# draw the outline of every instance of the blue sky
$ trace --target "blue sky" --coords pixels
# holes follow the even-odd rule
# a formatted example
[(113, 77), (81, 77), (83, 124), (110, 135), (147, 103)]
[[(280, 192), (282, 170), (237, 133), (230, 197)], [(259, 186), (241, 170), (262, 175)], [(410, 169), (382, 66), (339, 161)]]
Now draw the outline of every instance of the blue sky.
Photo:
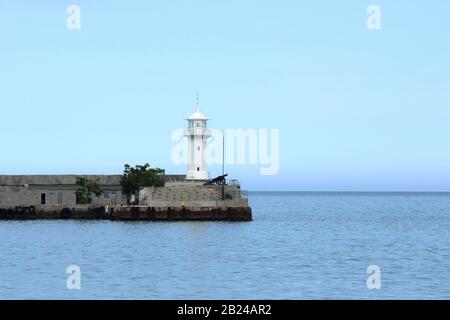
[[(124, 163), (136, 164), (148, 162), (153, 166), (163, 167), (170, 173), (185, 173), (186, 167), (171, 162), (171, 131), (184, 126), (184, 119), (194, 110), (196, 91), (200, 92), (201, 109), (211, 118), (210, 127), (221, 129), (231, 128), (280, 129), (280, 169), (276, 176), (260, 176), (260, 165), (236, 165), (226, 167), (231, 176), (240, 179), (246, 190), (450, 190), (450, 3), (446, 1), (260, 1), (56, 1), (0, 1), (0, 99), (2, 144), (0, 162), (0, 174), (122, 173)], [(81, 7), (81, 30), (66, 29), (66, 8), (70, 3)], [(366, 8), (372, 4), (379, 5), (382, 13), (382, 30), (368, 30)], [(221, 173), (218, 165), (209, 168), (212, 175)]]

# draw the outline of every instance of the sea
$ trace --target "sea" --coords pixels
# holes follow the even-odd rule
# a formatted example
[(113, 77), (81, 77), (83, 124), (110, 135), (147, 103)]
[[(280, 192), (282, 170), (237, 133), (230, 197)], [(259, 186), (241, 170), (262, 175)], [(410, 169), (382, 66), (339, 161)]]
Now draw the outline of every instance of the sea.
[(450, 299), (450, 193), (249, 192), (248, 196), (253, 212), (253, 222), (140, 222), (49, 220), (21, 221), (0, 221), (0, 299)]

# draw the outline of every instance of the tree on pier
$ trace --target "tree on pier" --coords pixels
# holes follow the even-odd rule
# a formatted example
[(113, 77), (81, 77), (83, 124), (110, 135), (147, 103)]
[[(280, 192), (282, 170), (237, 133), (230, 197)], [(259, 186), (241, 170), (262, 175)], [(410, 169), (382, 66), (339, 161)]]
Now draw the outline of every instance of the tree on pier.
[(144, 187), (148, 187), (152, 186), (159, 187), (164, 186), (164, 181), (163, 176), (166, 170), (159, 168), (151, 168), (147, 162), (145, 165), (136, 165), (134, 168), (127, 164), (123, 167), (125, 167), (123, 175), (121, 179), (122, 192), (127, 195), (128, 203), (130, 203), (131, 197), (133, 194), (135, 198), (135, 203), (139, 203), (139, 193)]
[(76, 177), (76, 184), (78, 187), (75, 193), (76, 195), (76, 204), (90, 204), (93, 199), (93, 195), (99, 197), (103, 192), (100, 187), (99, 178), (95, 179), (96, 180), (91, 180), (85, 177)]

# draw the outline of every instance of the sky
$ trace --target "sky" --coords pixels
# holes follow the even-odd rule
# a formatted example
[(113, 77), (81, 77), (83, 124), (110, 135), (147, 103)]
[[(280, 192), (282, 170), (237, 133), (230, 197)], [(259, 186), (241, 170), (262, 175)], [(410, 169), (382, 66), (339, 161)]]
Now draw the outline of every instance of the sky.
[[(167, 173), (184, 174), (187, 166), (174, 163), (171, 153), (176, 143), (170, 139), (173, 131), (186, 126), (185, 120), (194, 110), (198, 91), (201, 109), (210, 119), (209, 126), (220, 130), (233, 129), (279, 130), (279, 168), (274, 175), (261, 175), (261, 163), (226, 164), (226, 172), (241, 182), (243, 189), (254, 190), (325, 191), (450, 191), (450, 2), (442, 0), (396, 1), (371, 0), (313, 1), (216, 0), (128, 1), (8, 1), (0, 0), (0, 134), (3, 139), (0, 157), (0, 174), (121, 174), (125, 163), (133, 165), (146, 163), (166, 169)], [(377, 30), (367, 28), (367, 7), (377, 5), (381, 11), (381, 28)], [(73, 4), (80, 8), (80, 29), (67, 29), (67, 7)], [(210, 165), (210, 176), (221, 174), (221, 165)]]

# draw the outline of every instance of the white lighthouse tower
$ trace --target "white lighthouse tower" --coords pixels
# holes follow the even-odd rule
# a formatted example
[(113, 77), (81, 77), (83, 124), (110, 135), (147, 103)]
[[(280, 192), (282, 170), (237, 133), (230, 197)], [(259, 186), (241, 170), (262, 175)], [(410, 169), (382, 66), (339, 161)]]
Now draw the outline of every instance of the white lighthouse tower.
[(200, 110), (198, 99), (198, 94), (197, 99), (196, 109), (187, 120), (188, 122), (188, 127), (185, 131), (185, 135), (188, 139), (188, 172), (187, 170), (186, 180), (209, 180), (208, 170), (207, 172), (206, 153), (207, 139), (211, 136), (211, 132), (207, 127), (207, 123), (208, 119)]

